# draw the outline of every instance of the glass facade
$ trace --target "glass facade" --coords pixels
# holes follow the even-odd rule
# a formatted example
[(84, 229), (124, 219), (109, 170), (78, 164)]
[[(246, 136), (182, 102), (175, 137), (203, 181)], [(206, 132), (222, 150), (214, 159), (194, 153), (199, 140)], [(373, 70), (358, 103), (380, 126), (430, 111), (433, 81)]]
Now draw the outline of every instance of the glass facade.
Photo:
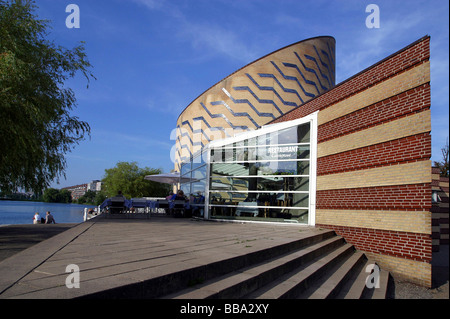
[(192, 211), (192, 215), (199, 217), (204, 217), (205, 195), (207, 188), (207, 181), (206, 177), (207, 173), (207, 167), (206, 162), (204, 159), (207, 153), (203, 152), (198, 154), (192, 158), (190, 162), (182, 163), (180, 173), (182, 182), (180, 188), (184, 193), (185, 195), (189, 196), (189, 200)]
[(294, 222), (306, 224), (310, 223), (311, 163), (311, 150), (316, 144), (311, 135), (312, 120), (307, 122), (277, 129), (263, 129), (215, 143), (211, 143), (187, 163), (183, 163), (181, 167), (182, 189), (185, 193), (191, 195), (191, 204), (194, 208), (193, 215), (204, 216), (207, 209), (207, 218)]

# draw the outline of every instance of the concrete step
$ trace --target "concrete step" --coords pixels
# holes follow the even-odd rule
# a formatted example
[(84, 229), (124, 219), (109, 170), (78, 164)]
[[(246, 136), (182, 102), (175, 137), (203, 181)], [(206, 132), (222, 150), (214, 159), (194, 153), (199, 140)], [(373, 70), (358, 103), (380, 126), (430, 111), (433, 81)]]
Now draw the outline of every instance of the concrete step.
[(351, 255), (341, 263), (338, 263), (334, 268), (329, 271), (330, 275), (329, 277), (324, 276), (322, 280), (318, 280), (315, 285), (312, 285), (310, 289), (302, 294), (301, 294), (296, 298), (303, 299), (328, 299), (336, 297), (340, 290), (345, 284), (351, 276), (356, 268), (364, 261), (365, 255), (361, 252), (355, 252)]
[[(223, 279), (234, 275), (247, 267), (253, 267), (254, 265), (267, 263), (267, 260), (271, 260), (290, 253), (301, 251), (303, 248), (337, 237), (334, 231), (324, 229), (317, 233), (285, 243), (262, 249), (246, 254), (244, 254), (198, 266), (171, 273), (144, 281), (99, 292), (84, 297), (92, 298), (175, 298), (179, 293), (200, 282), (210, 283), (213, 280)], [(339, 242), (343, 239), (335, 239)], [(192, 294), (190, 298), (194, 298)]]
[(392, 278), (388, 272), (382, 269), (379, 269), (380, 279), (380, 287), (368, 288), (366, 282), (371, 273), (368, 267), (371, 266), (376, 265), (375, 261), (366, 259), (361, 265), (354, 273), (345, 286), (336, 297), (336, 299), (386, 299), (389, 291)]
[(317, 280), (326, 275), (328, 271), (341, 261), (346, 258), (355, 251), (352, 245), (346, 243), (341, 246), (315, 259), (306, 265), (282, 276), (270, 284), (257, 290), (246, 296), (246, 298), (253, 299), (295, 299), (302, 295), (308, 288), (313, 286), (316, 284)]
[(296, 251), (287, 253), (283, 255), (261, 263), (241, 269), (196, 286), (181, 291), (163, 298), (188, 299), (199, 299), (212, 298), (227, 299), (242, 298), (247, 294), (264, 286), (275, 280), (284, 274), (290, 272), (320, 256), (345, 244), (343, 238), (338, 236), (334, 236)]
[(315, 238), (295, 249), (286, 250), (282, 255), (273, 255), (267, 254), (265, 259), (258, 262), (246, 264), (242, 267), (207, 280), (200, 284), (163, 296), (164, 299), (280, 299), (284, 298), (295, 299), (386, 299), (389, 283), (390, 273), (380, 270), (380, 287), (371, 289), (366, 287), (366, 280), (371, 273), (366, 271), (370, 265), (374, 265), (373, 261), (367, 259), (365, 255), (346, 242), (343, 238), (334, 234), (326, 234), (323, 239)]
[(374, 262), (365, 258), (364, 260), (358, 268), (354, 271), (352, 275), (336, 297), (336, 299), (361, 299), (365, 294), (365, 290), (367, 289), (366, 284), (366, 279), (369, 274), (365, 271), (368, 266)]
[[(380, 271), (380, 287), (375, 289), (366, 288), (366, 280), (371, 273), (366, 271), (367, 267), (374, 264), (362, 252), (358, 251), (341, 237), (332, 232), (305, 238), (300, 241), (273, 248), (254, 256), (238, 262), (215, 264), (214, 274), (191, 287), (182, 287), (158, 297), (166, 299), (281, 299), (285, 298), (294, 299), (386, 299), (389, 283), (389, 273), (385, 271)], [(203, 269), (203, 273), (207, 273), (207, 269)], [(225, 268), (230, 271), (220, 271)]]

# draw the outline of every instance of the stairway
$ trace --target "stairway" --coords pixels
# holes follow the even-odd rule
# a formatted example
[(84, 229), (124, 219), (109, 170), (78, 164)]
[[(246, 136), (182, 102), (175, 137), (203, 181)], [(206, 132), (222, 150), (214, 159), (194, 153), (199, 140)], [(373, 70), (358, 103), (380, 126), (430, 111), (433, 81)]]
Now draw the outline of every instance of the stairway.
[[(366, 285), (366, 280), (371, 273), (365, 270), (370, 265), (374, 265), (373, 261), (368, 260), (366, 256), (333, 232), (329, 232), (333, 235), (314, 238), (304, 246), (294, 245), (282, 255), (267, 254), (267, 260), (259, 260), (228, 273), (216, 276), (198, 284), (161, 297), (165, 299), (306, 299), (385, 299), (387, 295), (390, 277), (389, 273), (379, 269), (379, 288), (373, 288), (369, 289)], [(374, 273), (371, 277), (376, 277)]]

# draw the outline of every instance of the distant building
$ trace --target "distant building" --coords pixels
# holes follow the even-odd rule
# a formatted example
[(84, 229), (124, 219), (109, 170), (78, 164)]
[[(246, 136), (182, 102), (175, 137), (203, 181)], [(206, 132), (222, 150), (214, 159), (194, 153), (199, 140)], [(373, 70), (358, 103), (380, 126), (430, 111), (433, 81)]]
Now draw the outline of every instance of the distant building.
[(101, 191), (101, 187), (102, 183), (100, 180), (93, 180), (93, 181), (89, 183), (72, 186), (66, 187), (61, 189), (66, 189), (70, 191), (72, 195), (72, 200), (76, 200), (83, 196), (88, 190), (95, 191)]
[(70, 191), (72, 196), (72, 200), (76, 200), (78, 199), (86, 193), (88, 184), (81, 184), (79, 185), (71, 186), (63, 188), (61, 189), (66, 189)]
[(102, 182), (99, 180), (93, 180), (92, 182), (88, 184), (87, 189), (88, 190), (97, 191), (101, 191)]

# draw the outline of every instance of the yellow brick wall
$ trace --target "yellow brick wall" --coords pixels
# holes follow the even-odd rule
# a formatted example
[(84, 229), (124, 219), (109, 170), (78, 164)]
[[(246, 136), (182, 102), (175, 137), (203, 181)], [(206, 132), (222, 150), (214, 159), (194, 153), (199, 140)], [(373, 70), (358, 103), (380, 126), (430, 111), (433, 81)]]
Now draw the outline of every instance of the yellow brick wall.
[(326, 224), (342, 226), (368, 228), (375, 229), (399, 231), (417, 233), (423, 233), (427, 234), (431, 233), (431, 212), (427, 211), (399, 211), (367, 210), (348, 210), (326, 209), (316, 209), (316, 223), (321, 224)]
[(399, 164), (356, 171), (320, 176), (317, 177), (317, 190), (343, 189), (350, 188), (395, 185), (399, 185), (425, 183), (431, 183), (431, 175), (430, 173), (431, 161), (421, 161), (417, 162), (403, 164)]

